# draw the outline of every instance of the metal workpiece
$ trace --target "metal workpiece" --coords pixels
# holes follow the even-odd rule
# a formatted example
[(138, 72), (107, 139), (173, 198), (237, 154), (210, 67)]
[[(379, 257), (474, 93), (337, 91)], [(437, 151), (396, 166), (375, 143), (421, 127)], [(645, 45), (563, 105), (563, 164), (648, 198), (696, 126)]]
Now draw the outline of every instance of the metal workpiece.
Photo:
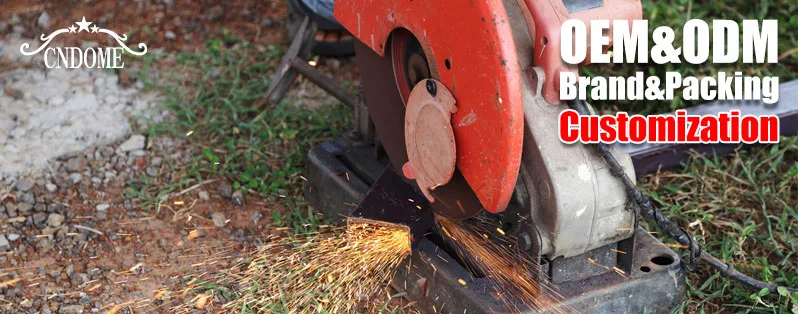
[[(638, 230), (632, 237), (603, 246), (572, 257), (547, 258), (537, 255), (541, 273), (529, 275), (543, 279), (562, 296), (558, 309), (567, 312), (595, 313), (642, 312), (654, 313), (665, 312), (680, 302), (684, 294), (684, 274), (679, 266), (678, 256), (667, 247), (642, 230)], [(471, 272), (456, 256), (433, 229), (421, 236), (416, 236), (412, 254), (404, 267), (400, 267), (392, 284), (399, 292), (406, 292), (408, 298), (430, 313), (510, 313), (506, 305), (488, 292), (500, 288), (479, 273)], [(389, 163), (377, 146), (357, 147), (344, 139), (321, 144), (309, 152), (306, 175), (305, 192), (312, 204), (327, 217), (341, 220), (355, 213), (357, 204), (379, 178)], [(521, 225), (513, 233), (520, 243), (527, 240), (528, 252), (538, 251), (540, 237), (533, 224)], [(514, 211), (508, 210), (507, 215), (514, 215)], [(547, 312), (557, 312), (554, 307)], [(409, 206), (406, 202), (398, 207)], [(402, 184), (396, 180), (393, 184)]]

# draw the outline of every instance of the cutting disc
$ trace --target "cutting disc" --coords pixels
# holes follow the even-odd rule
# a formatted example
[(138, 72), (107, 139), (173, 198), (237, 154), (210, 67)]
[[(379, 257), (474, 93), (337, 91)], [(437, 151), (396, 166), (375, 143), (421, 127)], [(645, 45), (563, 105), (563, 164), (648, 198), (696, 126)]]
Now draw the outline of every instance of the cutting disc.
[[(425, 79), (433, 78), (427, 61), (428, 59), (417, 40), (409, 32), (399, 31), (393, 34), (384, 58), (380, 56), (367, 46), (359, 42), (355, 44), (356, 58), (360, 67), (362, 87), (367, 106), (378, 136), (394, 168), (401, 172), (402, 167), (408, 160), (405, 138), (405, 127), (404, 120), (407, 100), (414, 85)], [(431, 194), (435, 200), (432, 206), (434, 213), (453, 219), (463, 219), (475, 216), (482, 208), (479, 200), (460, 172), (456, 168), (449, 182), (432, 190)]]

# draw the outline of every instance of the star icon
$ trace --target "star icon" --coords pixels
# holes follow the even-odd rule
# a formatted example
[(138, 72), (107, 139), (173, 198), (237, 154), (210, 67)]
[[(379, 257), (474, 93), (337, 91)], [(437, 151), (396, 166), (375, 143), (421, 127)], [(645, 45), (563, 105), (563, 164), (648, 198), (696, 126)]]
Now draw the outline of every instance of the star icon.
[(77, 28), (73, 25), (72, 25), (68, 28), (70, 32), (71, 33), (75, 33)]
[(87, 22), (84, 15), (84, 18), (83, 16), (82, 21), (74, 23), (76, 24), (80, 27), (79, 28), (78, 32), (84, 31), (89, 32), (89, 26), (93, 23), (91, 22)]
[(97, 33), (99, 29), (100, 28), (96, 26), (96, 24), (92, 26), (91, 29), (91, 33)]

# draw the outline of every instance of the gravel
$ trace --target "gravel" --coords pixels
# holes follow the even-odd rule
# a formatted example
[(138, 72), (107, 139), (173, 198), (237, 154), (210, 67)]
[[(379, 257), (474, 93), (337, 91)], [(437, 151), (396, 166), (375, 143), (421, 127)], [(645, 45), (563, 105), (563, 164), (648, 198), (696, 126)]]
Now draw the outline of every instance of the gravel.
[(29, 180), (23, 179), (21, 180), (19, 180), (16, 185), (16, 190), (20, 192), (26, 192), (33, 186), (33, 182)]
[(38, 17), (37, 22), (38, 26), (39, 26), (44, 29), (48, 29), (51, 26), (52, 22), (50, 17), (47, 12), (42, 12), (40, 16)]
[(221, 196), (228, 199), (232, 198), (233, 192), (233, 188), (231, 184), (225, 181), (220, 184), (218, 188), (218, 191)]
[(84, 305), (62, 305), (58, 311), (58, 314), (79, 314), (83, 313), (84, 309)]
[(0, 235), (0, 251), (6, 251), (10, 246), (9, 240), (7, 239), (5, 235)]
[[(0, 68), (0, 193), (6, 193), (12, 201), (0, 203), (0, 252), (0, 266), (8, 270), (7, 279), (22, 278), (20, 283), (0, 288), (0, 313), (101, 313), (128, 300), (151, 298), (139, 289), (157, 279), (152, 274), (167, 257), (176, 264), (182, 262), (180, 250), (197, 242), (177, 242), (181, 232), (211, 224), (205, 220), (193, 220), (184, 228), (176, 228), (170, 213), (166, 219), (142, 210), (145, 196), (129, 195), (128, 192), (146, 190), (148, 181), (167, 181), (172, 167), (190, 161), (197, 153), (181, 140), (138, 134), (147, 121), (158, 121), (168, 116), (158, 112), (155, 105), (159, 97), (156, 91), (144, 91), (134, 82), (123, 88), (114, 72), (90, 69), (49, 70), (41, 68), (41, 59), (29, 60), (18, 58), (20, 41), (0, 38), (0, 60), (15, 63), (34, 62), (40, 66)], [(211, 213), (212, 223), (222, 229), (209, 231), (221, 234), (244, 235), (240, 229), (231, 230), (229, 220), (222, 212)], [(226, 199), (243, 202), (243, 195), (228, 183), (218, 191)], [(122, 261), (127, 269), (139, 261), (145, 264), (123, 278), (115, 263)], [(205, 206), (204, 217), (213, 210), (210, 203), (200, 203), (197, 207)], [(200, 200), (209, 201), (211, 194), (198, 190)], [(46, 14), (37, 14), (32, 16), (38, 24)], [(37, 278), (35, 286), (25, 281), (30, 278)]]
[(47, 224), (51, 227), (56, 228), (60, 227), (63, 222), (66, 219), (63, 215), (55, 213), (48, 215), (47, 222)]
[(38, 213), (34, 213), (32, 217), (33, 219), (33, 223), (38, 226), (42, 225), (48, 218), (48, 217), (45, 213), (37, 212)]
[(212, 213), (211, 218), (213, 223), (216, 227), (223, 228), (227, 223), (227, 219), (223, 213), (219, 212), (216, 212)]
[(209, 201), (210, 200), (210, 196), (208, 192), (202, 190), (198, 192), (198, 196), (201, 200), (205, 201)]
[(243, 192), (239, 190), (240, 191), (235, 191), (232, 195), (232, 200), (235, 205), (239, 206), (243, 206), (245, 202), (243, 194)]
[(124, 142), (118, 147), (118, 151), (123, 152), (128, 152), (145, 149), (145, 142), (146, 138), (143, 135), (137, 134), (130, 136), (130, 138)]
[[(41, 55), (27, 57), (19, 53), (20, 45), (25, 42), (37, 45), (38, 39), (23, 39), (12, 36), (0, 42), (0, 59), (4, 59), (11, 64), (32, 64), (34, 67), (15, 67), (0, 73), (0, 88), (22, 93), (10, 93), (0, 92), (0, 149), (3, 161), (0, 165), (0, 179), (14, 177), (28, 170), (35, 171), (42, 170), (52, 158), (98, 145), (109, 144), (132, 133), (131, 118), (138, 116), (151, 116), (154, 121), (161, 121), (164, 115), (156, 108), (160, 95), (155, 91), (142, 91), (142, 86), (121, 87), (116, 76), (113, 72), (85, 68), (67, 69), (48, 69), (41, 66)], [(49, 15), (43, 12), (38, 21), (49, 23)], [(140, 119), (141, 123), (146, 123), (146, 119)], [(144, 147), (138, 142), (136, 147)]]
[(69, 159), (65, 165), (67, 171), (72, 172), (81, 172), (86, 169), (87, 164), (87, 160), (81, 157), (77, 157)]

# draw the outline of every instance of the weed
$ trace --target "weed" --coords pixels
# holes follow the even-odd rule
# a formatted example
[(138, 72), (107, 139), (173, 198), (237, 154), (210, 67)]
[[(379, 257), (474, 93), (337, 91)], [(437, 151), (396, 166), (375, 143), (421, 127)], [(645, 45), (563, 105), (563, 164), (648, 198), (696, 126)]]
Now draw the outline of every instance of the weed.
[[(684, 164), (684, 170), (650, 175), (641, 182), (649, 192), (649, 196), (662, 207), (667, 215), (687, 228), (709, 252), (757, 279), (794, 287), (798, 284), (798, 260), (795, 256), (798, 242), (798, 179), (792, 172), (798, 161), (798, 137), (782, 138), (781, 144), (756, 146), (741, 150), (728, 157), (707, 157), (694, 153), (692, 159)], [(706, 266), (690, 275), (689, 296), (683, 311), (715, 312), (722, 308), (729, 309), (735, 308), (776, 313), (788, 313), (797, 307), (798, 295), (790, 295), (784, 291), (777, 294), (770, 294), (763, 291), (753, 292), (720, 276)]]

